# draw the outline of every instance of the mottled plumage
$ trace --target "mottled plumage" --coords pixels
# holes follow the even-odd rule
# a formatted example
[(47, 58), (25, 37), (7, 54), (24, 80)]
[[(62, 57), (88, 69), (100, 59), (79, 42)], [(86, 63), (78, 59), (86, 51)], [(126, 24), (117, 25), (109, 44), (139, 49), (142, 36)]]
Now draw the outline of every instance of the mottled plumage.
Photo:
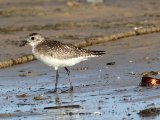
[(36, 51), (40, 53), (41, 54), (48, 56), (53, 56), (51, 57), (56, 58), (60, 60), (75, 58), (80, 57), (91, 57), (99, 55), (97, 56), (99, 56), (105, 53), (103, 52), (105, 51), (92, 51), (76, 47), (70, 44), (65, 44), (58, 41), (48, 40), (46, 40), (40, 43), (35, 47)]
[[(30, 34), (28, 39), (27, 40), (32, 47), (32, 51), (35, 56), (40, 60), (46, 64), (50, 66), (55, 68), (56, 72), (56, 78), (55, 87), (54, 91), (56, 92), (57, 91), (57, 87), (59, 75), (58, 72), (58, 68), (64, 67), (67, 72), (68, 75), (70, 75), (70, 71), (67, 68), (67, 66), (72, 66), (82, 61), (84, 61), (91, 57), (97, 57), (102, 55), (105, 54), (105, 51), (92, 51), (74, 46), (72, 44), (68, 44), (62, 43), (58, 41), (50, 40), (44, 40), (46, 39), (39, 34), (37, 33), (33, 33), (31, 34)], [(70, 88), (70, 90), (74, 90), (73, 89), (72, 83), (69, 78)]]

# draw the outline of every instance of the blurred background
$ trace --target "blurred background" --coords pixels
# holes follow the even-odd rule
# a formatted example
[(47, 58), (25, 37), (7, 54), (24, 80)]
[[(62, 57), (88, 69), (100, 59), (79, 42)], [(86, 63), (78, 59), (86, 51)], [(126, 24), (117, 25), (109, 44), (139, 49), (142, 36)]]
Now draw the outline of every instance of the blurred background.
[(159, 19), (160, 15), (160, 1), (158, 0), (111, 0), (33, 0), (0, 0), (0, 52), (0, 60), (6, 60), (4, 59), (14, 58), (26, 54), (31, 53), (31, 50), (27, 47), (19, 48), (19, 41), (25, 40), (30, 33), (35, 32), (41, 33), (42, 35), (51, 39), (59, 40), (65, 42), (75, 43), (89, 38), (101, 37), (109, 35), (114, 33), (132, 30), (136, 27), (137, 28), (156, 26), (160, 23)]

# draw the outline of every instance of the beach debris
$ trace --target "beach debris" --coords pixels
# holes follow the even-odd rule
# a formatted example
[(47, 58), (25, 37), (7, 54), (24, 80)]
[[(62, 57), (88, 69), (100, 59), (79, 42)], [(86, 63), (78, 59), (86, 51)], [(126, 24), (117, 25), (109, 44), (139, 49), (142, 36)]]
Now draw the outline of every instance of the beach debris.
[(141, 74), (144, 76), (154, 76), (160, 74), (160, 72), (158, 71), (146, 71)]
[(45, 95), (37, 95), (39, 96), (34, 96), (34, 98), (32, 99), (37, 100), (45, 100), (50, 98), (50, 96), (46, 97), (43, 96)]
[(146, 76), (142, 77), (142, 79), (140, 85), (140, 86), (144, 87), (147, 86), (151, 86), (160, 85), (160, 79), (158, 79), (151, 77), (144, 77)]
[(101, 115), (101, 112), (93, 112), (93, 114), (97, 116), (97, 115)]
[(44, 107), (44, 109), (56, 109), (69, 108), (73, 109), (74, 108), (81, 108), (81, 106), (79, 105), (68, 105), (64, 106), (56, 106), (48, 107)]
[(141, 110), (138, 114), (142, 117), (146, 117), (155, 116), (160, 114), (160, 108), (152, 107), (147, 109)]
[(115, 65), (117, 63), (113, 62), (108, 62), (110, 63), (106, 63), (106, 65)]
[(28, 94), (24, 93), (22, 94), (16, 95), (17, 98), (24, 98), (30, 96)]
[(34, 100), (42, 100), (42, 98), (39, 94), (38, 96), (36, 96), (35, 95)]

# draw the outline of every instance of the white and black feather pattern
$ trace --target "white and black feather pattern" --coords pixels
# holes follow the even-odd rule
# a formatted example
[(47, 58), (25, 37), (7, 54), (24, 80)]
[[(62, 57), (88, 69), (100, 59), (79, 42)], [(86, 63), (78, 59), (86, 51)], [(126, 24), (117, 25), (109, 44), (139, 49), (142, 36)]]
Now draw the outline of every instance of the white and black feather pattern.
[(47, 40), (39, 34), (37, 33), (32, 33), (31, 35), (30, 33), (28, 40), (27, 38), (27, 42), (32, 46), (32, 51), (36, 58), (40, 60), (46, 64), (55, 68), (55, 70), (58, 70), (58, 68), (69, 66), (72, 66), (83, 61), (87, 60), (92, 57), (96, 57), (101, 56), (106, 53), (104, 52), (106, 51), (93, 51), (77, 47), (71, 44), (67, 44), (57, 41), (51, 40)]
[(100, 55), (105, 54), (105, 51), (92, 51), (85, 49), (76, 47), (70, 44), (60, 43), (62, 42), (50, 40), (46, 40), (44, 41), (43, 41), (36, 46), (35, 47), (34, 49), (40, 54), (46, 55), (48, 56), (52, 56), (54, 58), (62, 60), (63, 59), (68, 59), (80, 57), (91, 57), (102, 56)]

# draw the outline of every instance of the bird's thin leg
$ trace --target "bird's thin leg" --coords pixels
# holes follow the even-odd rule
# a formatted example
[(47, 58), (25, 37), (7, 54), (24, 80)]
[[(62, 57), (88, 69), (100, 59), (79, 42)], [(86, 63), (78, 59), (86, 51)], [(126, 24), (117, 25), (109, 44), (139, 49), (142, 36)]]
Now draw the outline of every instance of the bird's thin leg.
[(70, 79), (70, 72), (67, 67), (64, 67), (67, 72), (67, 74), (69, 77), (70, 89), (70, 91), (73, 91), (73, 87), (72, 82)]
[(59, 78), (58, 68), (56, 71), (56, 76), (55, 87), (54, 92), (57, 92), (58, 78)]

